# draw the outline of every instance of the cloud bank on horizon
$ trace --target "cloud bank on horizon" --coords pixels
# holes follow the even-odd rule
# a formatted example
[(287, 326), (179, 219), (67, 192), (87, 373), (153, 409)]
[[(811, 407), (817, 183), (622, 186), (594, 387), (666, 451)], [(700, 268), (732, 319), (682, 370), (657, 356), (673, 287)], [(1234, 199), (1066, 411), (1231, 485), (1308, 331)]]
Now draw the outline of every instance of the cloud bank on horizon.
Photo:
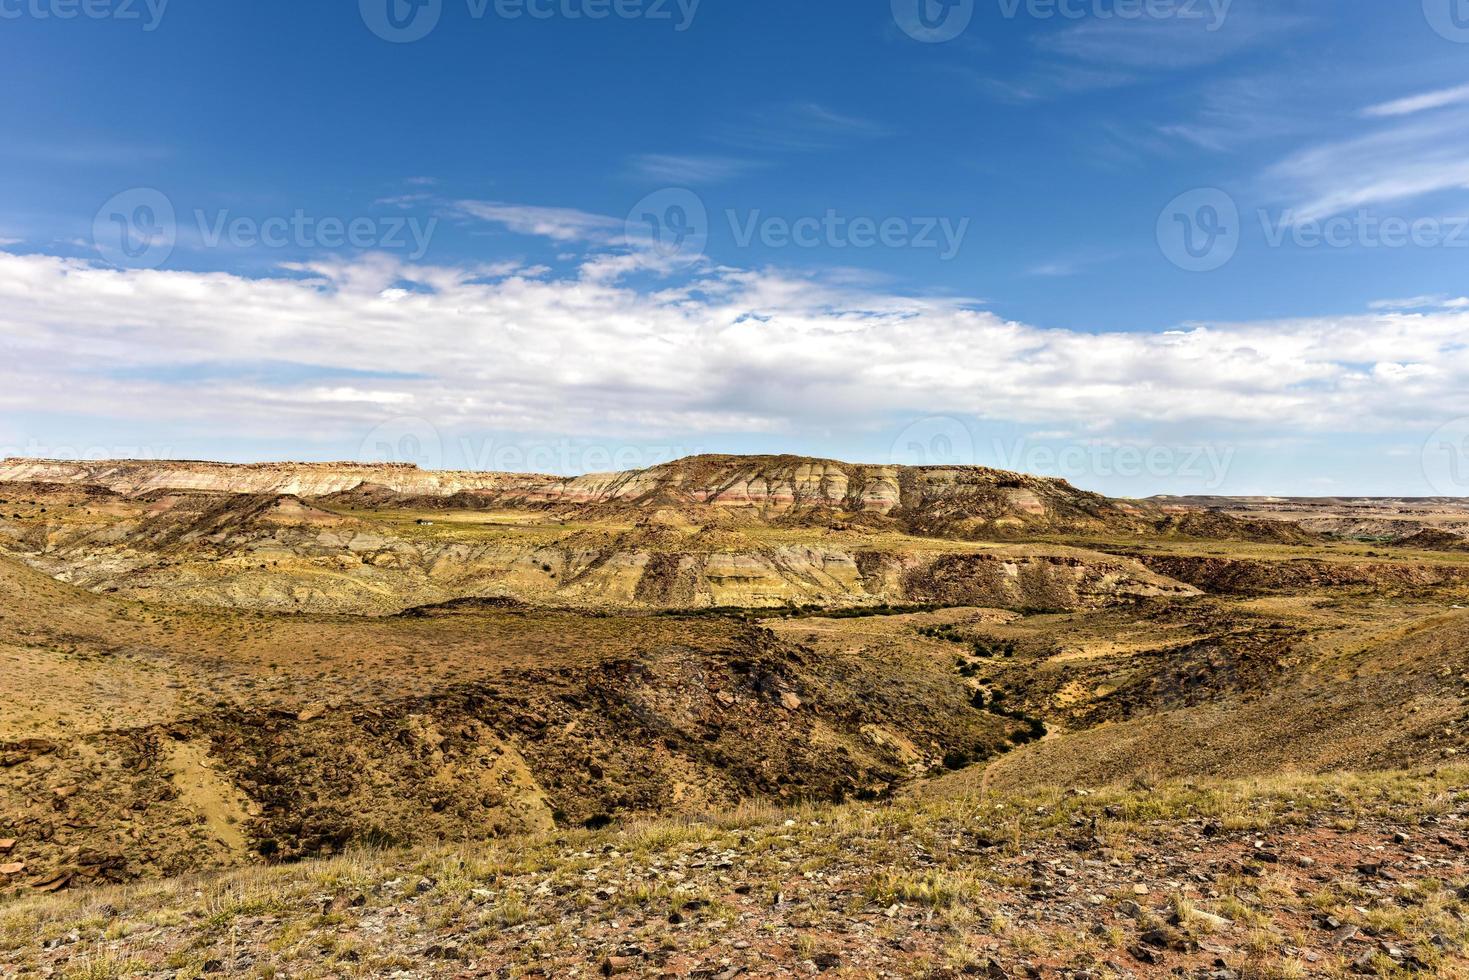
[[(1417, 297), (1353, 316), (1192, 325), (1166, 331), (1092, 332), (1050, 329), (1005, 319), (968, 301), (913, 297), (777, 268), (741, 269), (706, 263), (680, 283), (641, 289), (625, 280), (648, 266), (638, 251), (594, 253), (571, 276), (510, 264), (452, 267), (413, 264), (381, 254), (295, 266), (270, 276), (110, 268), (82, 259), (0, 253), (0, 323), (11, 355), (0, 366), (0, 409), (22, 413), (40, 405), (146, 429), (187, 416), (187, 424), (264, 441), (286, 428), (327, 445), (348, 445), (392, 419), (427, 420), (439, 433), (567, 433), (661, 444), (716, 445), (720, 434), (764, 433), (819, 447), (826, 431), (862, 432), (877, 441), (933, 415), (1030, 430), (1037, 439), (1124, 441), (1152, 431), (1189, 431), (1191, 444), (1278, 446), (1280, 440), (1432, 430), (1448, 412), (1469, 416), (1469, 301), (1447, 297)], [(560, 239), (565, 229), (549, 220), (536, 233)]]

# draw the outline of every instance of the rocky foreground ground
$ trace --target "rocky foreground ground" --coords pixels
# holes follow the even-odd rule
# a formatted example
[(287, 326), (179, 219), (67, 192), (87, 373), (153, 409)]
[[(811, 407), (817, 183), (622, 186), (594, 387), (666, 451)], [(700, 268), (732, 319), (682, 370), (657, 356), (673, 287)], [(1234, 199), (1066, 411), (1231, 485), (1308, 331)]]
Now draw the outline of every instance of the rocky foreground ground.
[(606, 975), (721, 978), (785, 977), (1142, 977), (1252, 978), (1469, 976), (1469, 767), (1431, 772), (1170, 784), (982, 799), (970, 772), (894, 803), (779, 811), (753, 807), (706, 820), (668, 821), (412, 852), (355, 852), (331, 860), (27, 899), (0, 908), (0, 971), (6, 975), (86, 977), (154, 976), (568, 977)]

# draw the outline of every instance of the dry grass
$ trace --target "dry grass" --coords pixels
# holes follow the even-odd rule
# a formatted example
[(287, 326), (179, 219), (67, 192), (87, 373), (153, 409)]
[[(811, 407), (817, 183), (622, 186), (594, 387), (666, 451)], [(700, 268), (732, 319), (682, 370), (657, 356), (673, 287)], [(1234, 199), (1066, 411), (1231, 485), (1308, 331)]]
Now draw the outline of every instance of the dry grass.
[[(384, 968), (394, 953), (328, 931), (358, 894), (369, 907), (417, 900), (424, 929), (475, 937), (531, 925), (550, 927), (566, 900), (603, 924), (628, 916), (666, 918), (689, 906), (716, 921), (738, 921), (717, 893), (647, 872), (739, 853), (749, 868), (808, 877), (857, 863), (871, 869), (859, 899), (875, 907), (902, 906), (943, 914), (948, 928), (967, 936), (976, 928), (1005, 935), (1009, 947), (1031, 956), (1054, 950), (1057, 936), (1004, 920), (984, 908), (1004, 880), (950, 848), (957, 829), (966, 834), (1014, 833), (1027, 851), (1096, 817), (1109, 836), (1138, 842), (1167, 838), (1181, 822), (1224, 821), (1262, 833), (1298, 827), (1314, 815), (1347, 810), (1363, 820), (1385, 818), (1409, 824), (1463, 799), (1469, 768), (1459, 766), (1432, 771), (1264, 778), (1216, 783), (1167, 781), (1145, 791), (1121, 785), (1082, 797), (1050, 789), (1007, 799), (909, 800), (886, 806), (803, 807), (792, 810), (754, 803), (701, 820), (686, 818), (487, 844), (392, 852), (354, 851), (329, 860), (27, 899), (0, 907), (0, 961), (24, 962), (44, 943), (72, 936), (79, 952), (68, 964), (76, 977), (128, 976), (147, 936), (161, 930), (190, 940), (174, 951), (181, 976), (202, 965), (246, 926), (276, 922), (267, 957), (272, 967), (294, 975), (301, 964), (326, 962), (351, 971)], [(1328, 887), (1302, 897), (1268, 877), (1221, 882), (1224, 893), (1207, 911), (1231, 920), (1249, 957), (1248, 976), (1289, 978), (1300, 975), (1278, 916), (1282, 906), (1334, 916), (1410, 945), (1426, 962), (1443, 956), (1425, 937), (1437, 935), (1465, 941), (1461, 902), (1450, 883), (1425, 877), (1404, 887), (1401, 906), (1356, 911), (1363, 899), (1347, 890)], [(1170, 908), (1184, 927), (1205, 936), (1219, 931), (1191, 901), (1173, 896)], [(1115, 937), (1102, 934), (1063, 941), (1075, 955), (1115, 945)], [(939, 866), (923, 869), (902, 867), (914, 853), (930, 854)], [(613, 895), (597, 894), (603, 881), (633, 882)], [(969, 956), (961, 942), (949, 949), (953, 960)], [(558, 895), (561, 905), (547, 907), (547, 895)]]

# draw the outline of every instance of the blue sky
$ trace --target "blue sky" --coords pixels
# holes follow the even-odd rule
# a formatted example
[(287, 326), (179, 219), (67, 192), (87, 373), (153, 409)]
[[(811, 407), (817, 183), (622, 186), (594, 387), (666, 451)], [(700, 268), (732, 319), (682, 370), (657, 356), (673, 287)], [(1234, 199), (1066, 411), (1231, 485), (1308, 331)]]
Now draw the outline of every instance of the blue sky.
[(0, 43), (18, 95), (0, 102), (0, 344), (0, 447), (17, 454), (414, 459), (428, 465), (580, 470), (688, 451), (787, 451), (875, 461), (961, 461), (1051, 471), (1105, 492), (1462, 493), (1456, 455), (1467, 443), (1469, 184), (1469, 5), (1455, 0), (1344, 4), (1319, 0), (958, 0), (766, 2), (762, 0), (366, 0), (353, 4), (2, 0)]

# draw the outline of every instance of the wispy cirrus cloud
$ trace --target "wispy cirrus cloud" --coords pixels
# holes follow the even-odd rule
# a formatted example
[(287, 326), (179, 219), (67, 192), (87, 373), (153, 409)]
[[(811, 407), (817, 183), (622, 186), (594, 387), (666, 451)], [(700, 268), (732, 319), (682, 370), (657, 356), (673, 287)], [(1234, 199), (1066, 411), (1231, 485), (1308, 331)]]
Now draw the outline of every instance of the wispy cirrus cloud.
[(1027, 275), (1044, 278), (1064, 278), (1079, 275), (1098, 265), (1103, 264), (1116, 258), (1116, 252), (1089, 251), (1054, 258), (1034, 265), (1026, 270)]
[(154, 163), (168, 159), (174, 152), (172, 148), (164, 145), (106, 138), (81, 138), (65, 141), (46, 141), (21, 137), (8, 140), (0, 151), (0, 156), (8, 156), (63, 166), (79, 165), (83, 166), (98, 165), (112, 167), (129, 164)]
[(1414, 114), (1440, 108), (1469, 103), (1469, 84), (1415, 95), (1371, 106), (1362, 111), (1362, 115), (1369, 118), (1394, 117)]
[(1257, 141), (1300, 134), (1319, 124), (1319, 110), (1312, 108), (1310, 99), (1286, 99), (1282, 92), (1300, 92), (1304, 81), (1298, 76), (1271, 72), (1217, 80), (1205, 87), (1191, 103), (1195, 106), (1192, 117), (1158, 127), (1160, 133), (1212, 152), (1226, 152)]
[(1265, 176), (1284, 198), (1293, 199), (1292, 216), (1296, 222), (1317, 221), (1358, 208), (1403, 204), (1445, 191), (1469, 190), (1469, 110), (1414, 113), (1412, 117), (1367, 134), (1311, 147), (1296, 153), (1267, 169)]
[(1400, 311), (1429, 309), (1448, 310), (1469, 309), (1469, 297), (1452, 297), (1447, 294), (1429, 294), (1418, 296), (1374, 301), (1369, 305), (1372, 310), (1396, 310)]
[(1021, 105), (1052, 99), (1063, 95), (1107, 90), (1124, 87), (1138, 81), (1138, 76), (1131, 72), (1087, 65), (1063, 63), (1049, 63), (1034, 73), (1011, 77), (993, 77), (972, 69), (955, 68), (951, 70), (997, 102)]
[(1088, 18), (1041, 37), (1037, 46), (1045, 53), (1137, 72), (1176, 71), (1210, 65), (1280, 38), (1306, 25), (1308, 19), (1285, 9), (1286, 5), (1236, 2), (1194, 6), (1192, 14), (1184, 14), (1181, 5), (1172, 16)]
[(796, 102), (763, 110), (747, 119), (728, 122), (717, 129), (713, 135), (720, 142), (753, 152), (808, 152), (835, 148), (852, 142), (879, 138), (888, 134), (887, 127), (867, 119), (842, 113), (814, 102)]
[(630, 160), (630, 169), (637, 177), (669, 184), (698, 185), (724, 182), (759, 168), (761, 164), (755, 161), (722, 156), (666, 154), (642, 154)]
[(1075, 93), (1104, 91), (1138, 84), (1156, 76), (1201, 69), (1261, 49), (1310, 23), (1308, 17), (1296, 12), (1296, 0), (1214, 0), (1208, 3), (1169, 6), (1159, 15), (1122, 16), (1056, 17), (1049, 19), (1032, 39), (1039, 62), (1017, 75), (999, 77), (973, 72), (976, 85), (1000, 101), (1020, 103), (1052, 99)]
[(453, 208), (460, 213), (490, 223), (500, 225), (515, 233), (545, 238), (562, 243), (594, 243), (606, 245), (615, 244), (623, 237), (625, 222), (611, 217), (570, 208), (536, 206), (489, 201), (461, 200), (454, 203)]

